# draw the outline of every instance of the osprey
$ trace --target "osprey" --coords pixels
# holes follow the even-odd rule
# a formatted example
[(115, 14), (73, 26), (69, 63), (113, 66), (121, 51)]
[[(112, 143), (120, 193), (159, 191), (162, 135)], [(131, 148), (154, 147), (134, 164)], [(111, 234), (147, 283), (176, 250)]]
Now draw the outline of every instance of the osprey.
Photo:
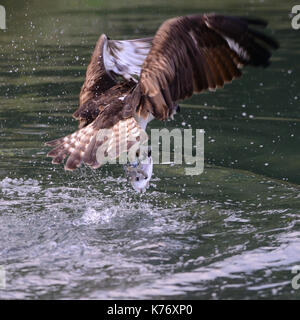
[[(148, 139), (145, 130), (148, 122), (154, 119), (165, 120), (172, 117), (177, 110), (179, 101), (206, 90), (215, 90), (241, 76), (241, 68), (246, 65), (265, 67), (269, 65), (271, 50), (280, 47), (275, 40), (251, 27), (253, 26), (264, 27), (268, 24), (263, 20), (244, 17), (236, 17), (213, 14), (204, 14), (179, 17), (165, 21), (158, 30), (153, 38), (148, 38), (118, 41), (109, 39), (104, 33), (100, 36), (93, 53), (80, 94), (79, 106), (73, 117), (79, 121), (79, 129), (70, 135), (45, 143), (55, 148), (48, 153), (54, 164), (62, 163), (66, 157), (65, 170), (74, 170), (83, 163), (95, 169), (103, 164), (103, 153), (106, 157), (113, 148), (115, 150), (113, 158), (118, 158), (125, 151), (129, 152), (137, 140), (140, 144)], [(134, 188), (139, 191), (143, 191), (148, 187), (153, 165), (150, 151), (142, 156), (147, 161), (134, 160), (125, 166), (125, 171)]]

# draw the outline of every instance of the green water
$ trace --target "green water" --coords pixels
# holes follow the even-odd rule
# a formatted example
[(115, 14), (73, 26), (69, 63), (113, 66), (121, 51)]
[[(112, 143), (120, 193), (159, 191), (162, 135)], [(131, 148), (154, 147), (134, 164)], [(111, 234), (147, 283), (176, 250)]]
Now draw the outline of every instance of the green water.
[[(0, 31), (0, 263), (6, 269), (6, 289), (0, 289), (0, 298), (30, 298), (71, 299), (94, 298), (107, 299), (144, 298), (223, 299), (244, 298), (300, 299), (300, 291), (292, 288), (292, 267), (300, 265), (300, 227), (299, 223), (300, 195), (300, 104), (299, 75), (300, 31), (292, 30), (289, 15), (294, 1), (161, 1), (2, 1), (7, 13), (7, 31)], [(154, 120), (149, 128), (181, 128), (184, 121), (186, 127), (203, 128), (205, 132), (205, 170), (202, 175), (191, 177), (185, 175), (181, 166), (155, 165), (152, 186), (145, 195), (135, 194), (127, 184), (120, 166), (107, 166), (95, 172), (86, 167), (71, 173), (63, 171), (63, 167), (52, 165), (43, 142), (68, 134), (76, 129), (77, 123), (70, 117), (78, 104), (78, 96), (95, 42), (102, 32), (113, 38), (124, 39), (151, 36), (164, 20), (173, 16), (212, 11), (236, 15), (250, 15), (267, 19), (270, 23), (267, 32), (277, 38), (282, 47), (273, 55), (271, 66), (266, 70), (246, 69), (243, 78), (215, 93), (202, 94), (184, 102), (174, 122), (160, 123)]]

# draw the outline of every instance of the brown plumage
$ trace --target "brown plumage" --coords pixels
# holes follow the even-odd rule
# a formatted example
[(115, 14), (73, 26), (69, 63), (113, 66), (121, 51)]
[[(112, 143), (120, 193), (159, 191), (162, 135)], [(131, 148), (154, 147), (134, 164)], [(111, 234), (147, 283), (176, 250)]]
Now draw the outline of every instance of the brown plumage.
[[(53, 163), (61, 163), (69, 155), (64, 169), (72, 170), (80, 166), (83, 162), (95, 168), (101, 166), (103, 159), (96, 154), (102, 147), (104, 154), (113, 147), (117, 149), (113, 157), (117, 157), (124, 151), (129, 150), (134, 143), (128, 143), (125, 138), (130, 136), (134, 141), (142, 141), (146, 140), (143, 130), (145, 126), (141, 120), (151, 119), (151, 113), (156, 119), (165, 120), (174, 113), (178, 101), (189, 97), (194, 93), (199, 93), (206, 90), (214, 90), (241, 76), (241, 68), (245, 65), (260, 66), (264, 67), (268, 66), (271, 55), (271, 50), (278, 48), (277, 41), (250, 27), (255, 26), (264, 27), (267, 23), (258, 19), (232, 17), (213, 14), (204, 14), (174, 18), (164, 22), (153, 38), (122, 41), (108, 40), (105, 35), (101, 35), (97, 43), (90, 63), (87, 69), (86, 78), (80, 93), (80, 100), (79, 107), (73, 115), (79, 122), (79, 130), (69, 136), (46, 143), (55, 148), (47, 155), (53, 158)], [(101, 134), (101, 129), (112, 129), (106, 136)]]

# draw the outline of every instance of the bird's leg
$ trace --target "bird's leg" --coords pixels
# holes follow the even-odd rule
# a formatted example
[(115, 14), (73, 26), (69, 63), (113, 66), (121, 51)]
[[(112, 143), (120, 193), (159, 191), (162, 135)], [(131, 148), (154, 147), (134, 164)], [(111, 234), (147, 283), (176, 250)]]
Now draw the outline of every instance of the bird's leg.
[(174, 120), (174, 116), (175, 114), (180, 112), (180, 107), (177, 103), (173, 108), (170, 115), (170, 119), (173, 120)]

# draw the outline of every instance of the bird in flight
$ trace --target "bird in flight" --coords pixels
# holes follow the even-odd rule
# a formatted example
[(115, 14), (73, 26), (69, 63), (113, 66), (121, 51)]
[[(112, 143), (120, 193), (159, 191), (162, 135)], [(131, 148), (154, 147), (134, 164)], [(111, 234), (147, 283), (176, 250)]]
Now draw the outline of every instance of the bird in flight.
[[(212, 13), (208, 14), (185, 16), (173, 18), (164, 22), (152, 38), (125, 40), (111, 40), (103, 33), (99, 38), (86, 73), (86, 77), (80, 93), (79, 106), (72, 116), (79, 121), (79, 129), (70, 135), (45, 143), (53, 148), (48, 154), (54, 164), (62, 163), (66, 157), (65, 170), (73, 170), (84, 164), (96, 169), (103, 165), (108, 158), (118, 158), (124, 152), (129, 152), (132, 148), (138, 156), (138, 149), (134, 149), (136, 142), (141, 143), (147, 140), (146, 126), (153, 119), (164, 120), (172, 118), (178, 108), (178, 102), (190, 97), (195, 93), (221, 88), (227, 83), (241, 76), (241, 69), (245, 66), (266, 67), (270, 64), (271, 50), (279, 47), (278, 43), (271, 37), (259, 31), (254, 27), (264, 27), (268, 24), (263, 20), (254, 18), (226, 16)], [(143, 157), (143, 162), (137, 157), (125, 166), (125, 172), (134, 189), (143, 192), (149, 185), (153, 166), (150, 149)]]

